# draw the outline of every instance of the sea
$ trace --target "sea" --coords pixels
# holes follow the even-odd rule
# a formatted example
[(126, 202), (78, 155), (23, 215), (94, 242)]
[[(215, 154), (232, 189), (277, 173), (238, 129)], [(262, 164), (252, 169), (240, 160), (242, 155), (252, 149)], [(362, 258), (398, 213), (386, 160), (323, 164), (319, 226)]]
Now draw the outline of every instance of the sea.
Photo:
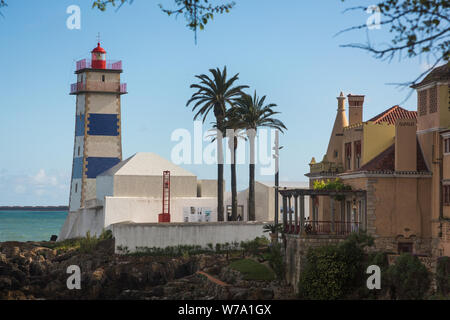
[(58, 235), (60, 230), (64, 223), (67, 215), (67, 211), (0, 211), (0, 242), (11, 241), (49, 241), (52, 235)]

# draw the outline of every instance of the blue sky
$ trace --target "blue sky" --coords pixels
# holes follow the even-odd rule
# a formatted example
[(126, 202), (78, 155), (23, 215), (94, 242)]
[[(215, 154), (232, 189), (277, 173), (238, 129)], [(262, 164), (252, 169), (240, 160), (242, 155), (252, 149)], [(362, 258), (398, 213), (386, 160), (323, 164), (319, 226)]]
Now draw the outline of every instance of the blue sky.
[[(68, 94), (70, 84), (76, 81), (74, 73), (75, 61), (87, 57), (96, 44), (96, 36), (100, 31), (102, 46), (108, 51), (108, 59), (123, 59), (122, 81), (127, 82), (129, 94), (122, 97), (122, 139), (124, 159), (138, 151), (155, 152), (168, 159), (175, 143), (169, 139), (174, 129), (183, 128), (193, 132), (192, 112), (184, 105), (193, 92), (189, 87), (195, 74), (206, 73), (209, 68), (227, 66), (229, 73), (240, 73), (240, 81), (278, 105), (281, 119), (289, 129), (280, 139), (282, 146), (280, 173), (281, 180), (305, 181), (309, 162), (313, 156), (320, 160), (325, 152), (334, 120), (339, 92), (365, 95), (364, 120), (369, 118), (404, 100), (408, 93), (386, 83), (413, 80), (423, 69), (426, 62), (419, 59), (385, 62), (377, 60), (364, 51), (338, 47), (345, 43), (365, 42), (366, 30), (334, 36), (340, 30), (366, 21), (369, 15), (361, 11), (343, 13), (344, 9), (355, 4), (370, 5), (373, 1), (351, 1), (343, 4), (338, 0), (305, 1), (239, 0), (231, 13), (216, 17), (206, 30), (198, 32), (198, 43), (194, 44), (194, 35), (185, 25), (184, 17), (168, 17), (159, 10), (158, 2), (170, 7), (172, 1), (135, 0), (132, 5), (125, 5), (118, 11), (109, 9), (106, 13), (91, 9), (92, 0), (74, 1), (12, 1), (0, 17), (0, 105), (2, 124), (0, 128), (0, 205), (55, 205), (68, 203), (73, 148), (75, 97)], [(81, 30), (70, 30), (66, 27), (67, 7), (75, 3), (81, 7)], [(216, 178), (216, 167), (212, 165), (184, 165), (201, 178)], [(368, 30), (369, 37), (377, 43), (388, 42), (388, 30)], [(238, 170), (238, 189), (246, 188), (248, 181), (247, 165), (239, 165)], [(414, 93), (402, 106), (412, 110), (416, 108), (416, 97)], [(227, 167), (224, 178), (229, 182), (229, 171)], [(256, 176), (262, 180), (273, 179), (268, 176)]]

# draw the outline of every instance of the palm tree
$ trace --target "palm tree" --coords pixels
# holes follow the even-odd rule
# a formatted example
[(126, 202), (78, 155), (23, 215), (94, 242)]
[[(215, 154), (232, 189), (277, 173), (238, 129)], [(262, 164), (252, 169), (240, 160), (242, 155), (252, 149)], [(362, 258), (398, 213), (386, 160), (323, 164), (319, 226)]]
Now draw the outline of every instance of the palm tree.
[(218, 132), (217, 139), (218, 181), (218, 207), (217, 211), (218, 217), (218, 221), (224, 221), (223, 202), (223, 136), (224, 124), (227, 107), (233, 108), (236, 101), (242, 94), (242, 89), (249, 87), (247, 86), (237, 86), (233, 87), (233, 83), (238, 79), (239, 74), (235, 74), (231, 79), (227, 79), (226, 65), (222, 71), (218, 68), (209, 70), (213, 77), (212, 79), (204, 74), (194, 76), (201, 81), (197, 84), (193, 84), (189, 87), (198, 89), (187, 102), (186, 106), (195, 103), (191, 111), (197, 111), (193, 119), (195, 120), (202, 115), (204, 123), (208, 114), (213, 111), (216, 121)]
[(226, 117), (224, 122), (224, 126), (225, 130), (232, 129), (232, 135), (228, 137), (228, 146), (230, 150), (232, 158), (230, 168), (231, 166), (231, 177), (232, 215), (232, 221), (237, 221), (237, 189), (236, 166), (236, 153), (238, 145), (238, 139), (247, 139), (243, 134), (242, 122), (239, 115), (236, 111), (236, 107), (227, 110)]
[(280, 120), (274, 118), (273, 116), (280, 113), (273, 111), (273, 108), (277, 106), (276, 104), (265, 104), (266, 95), (259, 99), (255, 90), (253, 97), (247, 94), (243, 94), (236, 104), (236, 118), (240, 119), (240, 123), (238, 126), (246, 129), (247, 135), (250, 142), (250, 153), (249, 176), (249, 220), (255, 220), (255, 139), (258, 127), (268, 127), (283, 131), (283, 129), (288, 130)]

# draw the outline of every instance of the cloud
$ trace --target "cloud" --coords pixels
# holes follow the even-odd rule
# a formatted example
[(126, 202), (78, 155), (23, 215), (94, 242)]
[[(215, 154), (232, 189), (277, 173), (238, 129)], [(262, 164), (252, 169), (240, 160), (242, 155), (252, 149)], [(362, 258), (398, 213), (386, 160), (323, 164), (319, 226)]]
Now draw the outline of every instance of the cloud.
[(10, 172), (5, 169), (0, 169), (0, 205), (67, 205), (69, 196), (70, 174), (66, 172), (56, 172), (42, 168), (32, 174), (15, 174)]

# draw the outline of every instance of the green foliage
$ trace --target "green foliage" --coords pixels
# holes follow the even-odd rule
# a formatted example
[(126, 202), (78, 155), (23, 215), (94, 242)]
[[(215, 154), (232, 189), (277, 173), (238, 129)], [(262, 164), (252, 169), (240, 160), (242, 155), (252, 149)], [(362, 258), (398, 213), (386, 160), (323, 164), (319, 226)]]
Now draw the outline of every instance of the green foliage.
[(263, 232), (268, 233), (266, 232), (275, 233), (279, 232), (278, 233), (282, 232), (282, 224), (267, 224), (263, 226)]
[(91, 253), (95, 248), (99, 240), (96, 236), (91, 236), (89, 231), (88, 230), (85, 237), (80, 239), (80, 243), (79, 251), (82, 253)]
[(337, 178), (333, 180), (329, 179), (325, 180), (315, 180), (313, 185), (313, 189), (316, 190), (324, 190), (335, 191), (352, 190), (351, 186), (347, 185), (344, 184), (341, 179)]
[(274, 272), (278, 280), (284, 280), (285, 276), (285, 265), (280, 244), (277, 243), (270, 245), (268, 254), (266, 256), (270, 266)]
[[(337, 178), (333, 180), (329, 179), (325, 180), (315, 180), (313, 184), (313, 188), (314, 190), (335, 191), (339, 191), (352, 190), (352, 187), (343, 183), (341, 179)], [(339, 201), (344, 199), (344, 197), (340, 195), (333, 197), (336, 198), (334, 199)]]
[(233, 269), (238, 271), (244, 275), (244, 280), (262, 280), (269, 281), (274, 280), (275, 276), (272, 270), (271, 270), (264, 265), (253, 260), (249, 259), (240, 259), (242, 260), (233, 261), (229, 266)]
[(328, 300), (333, 299), (342, 299), (347, 297), (360, 289), (365, 283), (366, 256), (364, 252), (364, 248), (373, 244), (373, 239), (364, 233), (358, 233), (350, 236), (343, 242), (338, 245), (330, 245), (317, 248), (310, 248), (307, 253), (305, 259), (305, 265), (300, 275), (299, 288), (299, 294), (301, 298), (308, 299), (324, 299)]
[(430, 273), (417, 257), (407, 253), (402, 253), (388, 269), (386, 273), (387, 282), (389, 286), (392, 298), (404, 300), (410, 300), (423, 299), (430, 287), (431, 277)]
[[(376, 9), (380, 15), (380, 27), (387, 28), (392, 35), (390, 43), (386, 42), (376, 44), (368, 40), (366, 43), (353, 43), (341, 46), (361, 49), (365, 50), (372, 54), (376, 59), (391, 60), (397, 56), (400, 59), (406, 57), (411, 58), (424, 55), (430, 62), (431, 67), (427, 70), (419, 75), (415, 80), (401, 84), (407, 86), (418, 83), (420, 79), (441, 62), (449, 63), (450, 57), (450, 43), (449, 39), (450, 33), (449, 23), (450, 9), (450, 0), (381, 0), (377, 5)], [(368, 27), (365, 23), (345, 29), (339, 33), (355, 30), (364, 30)], [(367, 11), (367, 6), (358, 6), (348, 9), (358, 9), (362, 11)]]
[(112, 231), (103, 229), (102, 233), (97, 237), (91, 235), (89, 231), (85, 234), (87, 235), (83, 238), (78, 238), (68, 239), (63, 241), (43, 244), (43, 246), (53, 249), (55, 249), (59, 252), (63, 252), (71, 250), (78, 250), (82, 253), (91, 253), (95, 248), (99, 242), (108, 239), (112, 239)]
[(137, 256), (154, 256), (177, 257), (188, 257), (194, 255), (202, 254), (206, 253), (210, 253), (211, 251), (207, 249), (197, 245), (181, 245), (177, 246), (169, 246), (164, 248), (154, 247), (136, 247), (136, 251), (132, 253), (128, 253), (128, 255)]
[(437, 289), (438, 293), (444, 296), (446, 296), (450, 295), (450, 257), (446, 256), (442, 257), (440, 257), (437, 262), (436, 277)]

